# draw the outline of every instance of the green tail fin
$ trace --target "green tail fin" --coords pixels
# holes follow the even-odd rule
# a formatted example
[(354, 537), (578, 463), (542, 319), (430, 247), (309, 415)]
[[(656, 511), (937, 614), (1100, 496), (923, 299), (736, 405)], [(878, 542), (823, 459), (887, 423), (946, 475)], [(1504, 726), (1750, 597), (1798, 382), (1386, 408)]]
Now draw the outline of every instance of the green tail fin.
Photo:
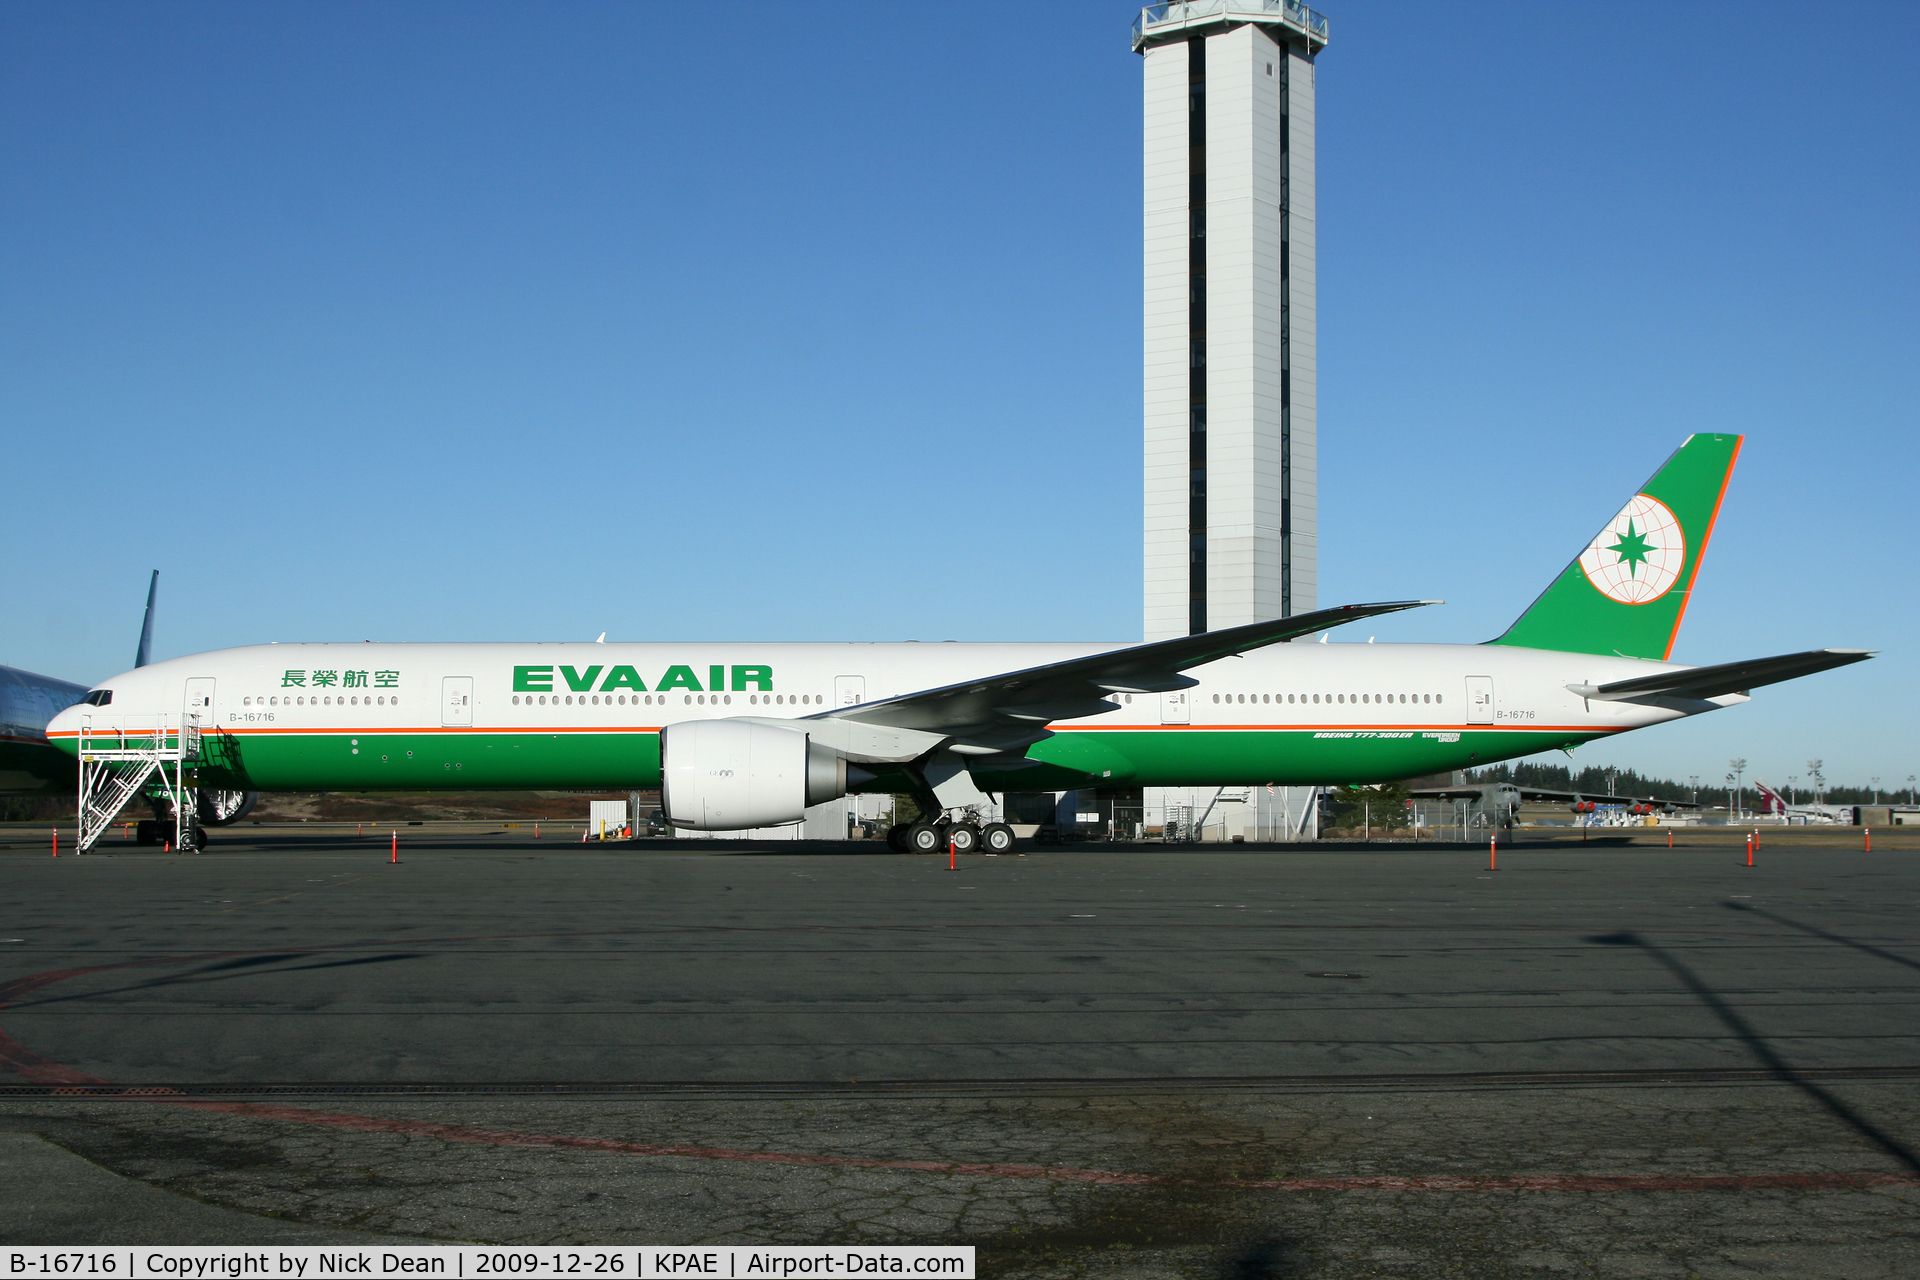
[(1687, 440), (1505, 633), (1490, 643), (1563, 651), (1617, 655), (1664, 660), (1670, 654), (1743, 439), (1737, 435), (1695, 434)]

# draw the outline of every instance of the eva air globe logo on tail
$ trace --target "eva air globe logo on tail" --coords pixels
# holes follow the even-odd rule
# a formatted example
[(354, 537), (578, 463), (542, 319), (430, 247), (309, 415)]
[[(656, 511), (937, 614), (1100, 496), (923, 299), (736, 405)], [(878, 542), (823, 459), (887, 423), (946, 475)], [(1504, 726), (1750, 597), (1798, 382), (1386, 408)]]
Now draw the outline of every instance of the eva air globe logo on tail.
[(1590, 584), (1609, 598), (1630, 605), (1648, 604), (1664, 596), (1679, 578), (1685, 559), (1685, 544), (1681, 526), (1669, 507), (1643, 492), (1635, 496), (1598, 535), (1578, 560)]

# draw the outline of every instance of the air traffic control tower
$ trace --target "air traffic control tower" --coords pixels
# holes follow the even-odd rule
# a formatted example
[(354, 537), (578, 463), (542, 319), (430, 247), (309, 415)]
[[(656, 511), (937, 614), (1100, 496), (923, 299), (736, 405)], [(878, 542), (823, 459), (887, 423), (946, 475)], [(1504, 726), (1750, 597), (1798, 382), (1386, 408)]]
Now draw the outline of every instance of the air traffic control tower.
[(1328, 41), (1327, 19), (1293, 0), (1195, 0), (1149, 5), (1133, 25), (1133, 46), (1144, 68), (1144, 234), (1145, 640), (1157, 640), (1312, 611), (1316, 598), (1316, 488), (1315, 57)]

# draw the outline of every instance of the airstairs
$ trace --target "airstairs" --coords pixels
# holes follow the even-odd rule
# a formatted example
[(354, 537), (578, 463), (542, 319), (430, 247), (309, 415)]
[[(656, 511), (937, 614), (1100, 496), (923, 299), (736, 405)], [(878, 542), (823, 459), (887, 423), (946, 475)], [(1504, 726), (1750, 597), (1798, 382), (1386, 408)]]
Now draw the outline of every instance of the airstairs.
[(197, 789), (187, 774), (200, 760), (202, 735), (197, 715), (178, 716), (118, 717), (112, 726), (94, 727), (91, 716), (83, 718), (79, 730), (79, 852), (85, 853), (97, 843), (127, 802), (142, 792), (154, 778), (172, 807), (174, 818), (173, 848), (186, 849), (197, 844)]

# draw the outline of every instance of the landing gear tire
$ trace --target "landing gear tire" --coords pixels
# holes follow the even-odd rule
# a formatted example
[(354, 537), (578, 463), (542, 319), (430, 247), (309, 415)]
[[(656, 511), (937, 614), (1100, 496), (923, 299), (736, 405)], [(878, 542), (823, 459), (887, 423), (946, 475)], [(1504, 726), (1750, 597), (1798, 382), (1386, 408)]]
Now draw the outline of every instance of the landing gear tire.
[(160, 829), (161, 824), (156, 820), (141, 820), (135, 823), (135, 838), (137, 844), (149, 846), (156, 845), (161, 842)]
[(991, 823), (980, 830), (980, 845), (984, 852), (992, 854), (1005, 854), (1013, 849), (1016, 839), (1015, 834), (1009, 825), (1002, 823)]
[(890, 826), (886, 834), (886, 842), (891, 850), (897, 853), (908, 853), (907, 837), (911, 824), (900, 823)]
[(191, 827), (187, 837), (191, 851), (196, 853), (204, 850), (208, 845), (209, 841), (207, 833), (203, 826), (196, 824)]
[(258, 793), (252, 792), (209, 790), (204, 789), (199, 792), (196, 810), (204, 824), (210, 826), (223, 826), (237, 822), (251, 812), (258, 799)]
[(910, 827), (904, 837), (908, 852), (922, 854), (939, 852), (944, 843), (943, 833), (939, 827), (931, 824), (917, 823)]
[(976, 852), (981, 845), (981, 831), (971, 824), (955, 824), (947, 829), (947, 838), (954, 852), (963, 854)]

